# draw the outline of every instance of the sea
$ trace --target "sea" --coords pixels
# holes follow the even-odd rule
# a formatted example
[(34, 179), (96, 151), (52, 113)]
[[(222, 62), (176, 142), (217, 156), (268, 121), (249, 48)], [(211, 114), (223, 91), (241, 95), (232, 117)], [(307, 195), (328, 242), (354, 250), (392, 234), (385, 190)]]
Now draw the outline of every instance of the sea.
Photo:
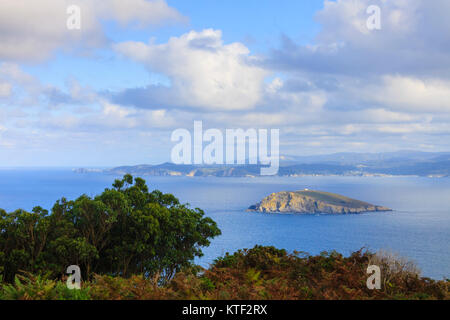
[[(194, 261), (206, 268), (216, 258), (240, 249), (263, 245), (286, 249), (290, 252), (300, 251), (315, 255), (325, 251), (335, 250), (346, 256), (362, 248), (375, 252), (381, 250), (392, 252), (415, 262), (424, 276), (439, 280), (450, 277), (450, 178), (404, 177), (354, 177), (332, 176), (280, 177), (234, 178), (204, 177), (148, 177), (143, 177), (151, 189), (174, 194), (182, 202), (203, 209), (207, 215), (217, 222), (223, 234), (212, 240), (210, 246), (203, 249), (204, 256)], [(61, 198), (74, 199), (83, 194), (94, 196), (108, 187), (119, 177), (100, 173), (75, 173), (69, 168), (38, 168), (28, 169), (0, 169), (0, 208), (10, 211), (20, 208), (30, 210), (36, 205), (50, 210), (56, 200)], [(393, 212), (379, 212), (354, 215), (317, 215), (269, 214), (246, 212), (247, 208), (273, 192), (302, 190), (306, 188), (335, 193), (371, 203), (392, 208)]]

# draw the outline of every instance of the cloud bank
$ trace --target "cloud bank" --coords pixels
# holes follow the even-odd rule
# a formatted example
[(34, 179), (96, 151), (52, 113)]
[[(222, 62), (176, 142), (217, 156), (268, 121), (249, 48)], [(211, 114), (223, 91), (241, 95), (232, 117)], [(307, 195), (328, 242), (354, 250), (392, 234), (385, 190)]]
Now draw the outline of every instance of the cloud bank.
[[(22, 6), (18, 1), (6, 0), (0, 6), (0, 135), (3, 148), (15, 149), (48, 150), (69, 144), (91, 156), (101, 140), (103, 151), (118, 161), (123, 157), (114, 156), (114, 148), (139, 153), (141, 144), (148, 145), (147, 155), (156, 149), (164, 160), (170, 156), (170, 131), (177, 128), (191, 128), (194, 120), (203, 120), (205, 126), (217, 128), (281, 128), (281, 153), (294, 154), (309, 154), (354, 151), (377, 152), (404, 149), (419, 149), (427, 151), (448, 151), (450, 135), (450, 21), (447, 16), (450, 11), (450, 2), (446, 0), (425, 1), (415, 0), (348, 0), (324, 1), (324, 8), (316, 14), (316, 20), (322, 29), (308, 45), (282, 35), (279, 45), (260, 53), (253, 52), (241, 41), (225, 41), (223, 35), (228, 31), (211, 28), (183, 31), (167, 39), (133, 40), (110, 43), (105, 34), (103, 21), (111, 21), (128, 30), (174, 23), (186, 26), (187, 18), (163, 1), (132, 0), (127, 2), (116, 0), (90, 1), (85, 0), (71, 1), (79, 4), (84, 12), (82, 33), (68, 33), (65, 27), (67, 1), (45, 0)], [(167, 79), (163, 83), (96, 91), (73, 80), (64, 87), (44, 83), (23, 70), (22, 62), (37, 63), (50, 60), (59, 49), (71, 54), (96, 48), (107, 50), (114, 59), (124, 59), (140, 65), (149, 75)], [(381, 30), (369, 30), (366, 25), (368, 6), (376, 4), (381, 8)]]

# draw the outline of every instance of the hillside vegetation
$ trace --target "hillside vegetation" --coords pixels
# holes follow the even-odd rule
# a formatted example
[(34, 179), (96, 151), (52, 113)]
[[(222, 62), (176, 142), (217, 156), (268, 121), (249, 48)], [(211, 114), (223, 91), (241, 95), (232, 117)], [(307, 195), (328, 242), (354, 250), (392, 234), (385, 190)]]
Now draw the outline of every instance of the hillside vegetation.
[[(97, 275), (91, 280), (82, 283), (81, 290), (69, 290), (64, 280), (54, 280), (32, 275), (18, 276), (14, 284), (4, 284), (0, 286), (0, 299), (56, 299), (115, 300), (153, 300), (157, 299), (186, 300), (271, 300), (356, 299), (360, 300), (371, 299), (449, 299), (449, 281), (437, 281), (419, 276), (416, 269), (409, 263), (384, 255), (376, 255), (368, 252), (358, 251), (347, 257), (335, 252), (325, 252), (317, 256), (311, 256), (299, 253), (289, 254), (284, 250), (279, 250), (272, 247), (256, 247), (249, 250), (245, 249), (217, 259), (207, 270), (193, 266), (181, 269), (168, 283), (161, 285), (153, 278), (149, 278), (142, 275), (133, 275), (126, 278), (107, 275)], [(383, 273), (381, 290), (369, 290), (366, 285), (367, 276), (366, 271), (368, 264), (378, 263)]]

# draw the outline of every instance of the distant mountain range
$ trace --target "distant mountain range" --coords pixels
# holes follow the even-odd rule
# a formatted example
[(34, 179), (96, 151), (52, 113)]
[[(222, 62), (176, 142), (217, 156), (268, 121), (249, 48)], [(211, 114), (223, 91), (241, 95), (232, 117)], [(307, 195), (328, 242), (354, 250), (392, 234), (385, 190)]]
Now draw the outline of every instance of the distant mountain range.
[[(278, 174), (280, 176), (325, 175), (366, 176), (397, 176), (401, 175), (410, 176), (450, 177), (450, 153), (433, 153), (410, 151), (400, 151), (387, 153), (339, 153), (327, 155), (307, 156), (280, 156), (280, 166)], [(199, 176), (234, 177), (259, 176), (261, 165), (177, 165), (170, 162), (158, 165), (147, 165), (125, 166), (102, 170), (81, 168), (73, 170), (78, 173), (101, 172), (106, 174), (121, 175), (128, 173), (137, 176)]]

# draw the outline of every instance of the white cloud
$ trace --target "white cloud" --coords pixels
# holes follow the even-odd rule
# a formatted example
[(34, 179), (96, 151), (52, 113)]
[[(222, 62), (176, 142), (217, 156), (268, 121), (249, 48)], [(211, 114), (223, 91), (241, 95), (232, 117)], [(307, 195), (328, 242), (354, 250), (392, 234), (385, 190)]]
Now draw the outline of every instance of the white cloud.
[[(362, 78), (355, 77), (351, 78), (339, 78), (340, 85), (338, 90), (334, 90), (326, 92), (327, 98), (331, 106), (336, 106), (343, 111), (347, 109), (381, 109), (392, 112), (402, 112), (404, 117), (405, 113), (413, 114), (430, 113), (450, 113), (450, 81), (446, 79), (404, 76), (400, 75), (388, 75), (378, 77)], [(395, 115), (384, 112), (386, 119), (390, 119)], [(380, 112), (376, 117), (380, 118)]]
[(37, 81), (33, 77), (22, 70), (19, 65), (12, 63), (0, 63), (0, 78), (7, 79), (11, 81), (19, 83), (23, 85), (26, 85), (31, 84), (36, 82)]
[(163, 109), (153, 110), (147, 110), (120, 106), (101, 99), (100, 103), (101, 105), (101, 112), (96, 114), (85, 117), (82, 122), (90, 127), (114, 129), (129, 129), (148, 130), (155, 129), (170, 128), (174, 126), (176, 122), (173, 116)]
[(10, 83), (4, 82), (0, 82), (0, 98), (10, 97), (9, 96), (11, 95), (12, 91), (12, 85)]
[[(3, 101), (9, 105), (17, 105), (36, 104), (42, 87), (38, 80), (25, 72), (17, 64), (9, 63), (0, 63), (0, 97), (2, 97), (1, 91), (3, 94)], [(4, 90), (1, 90), (2, 86)]]
[(287, 109), (294, 114), (299, 114), (305, 117), (314, 113), (321, 112), (323, 107), (327, 101), (327, 95), (325, 91), (315, 88), (308, 90), (290, 90), (283, 81), (278, 78), (276, 78), (267, 85), (264, 99), (264, 103), (267, 108), (276, 110)]
[(259, 102), (263, 93), (263, 81), (269, 72), (255, 65), (256, 58), (250, 55), (248, 49), (241, 43), (223, 44), (221, 31), (208, 29), (200, 32), (192, 31), (179, 37), (174, 37), (164, 44), (133, 42), (120, 43), (114, 47), (117, 51), (135, 60), (145, 64), (150, 71), (161, 73), (169, 77), (171, 81), (171, 90), (167, 93), (174, 98), (174, 104), (210, 109), (223, 109), (228, 110), (251, 109)]
[[(312, 45), (297, 45), (289, 39), (285, 39), (284, 47), (274, 51), (270, 61), (272, 65), (286, 70), (305, 71), (332, 74), (359, 75), (363, 76), (389, 73), (394, 74), (399, 73), (410, 76), (436, 76), (450, 78), (450, 57), (448, 53), (450, 49), (450, 21), (447, 16), (450, 11), (450, 2), (446, 0), (425, 1), (421, 0), (398, 0), (394, 1), (374, 0), (342, 0), (332, 1), (326, 0), (324, 7), (317, 15), (317, 21), (321, 24), (321, 29)], [(371, 5), (379, 5), (381, 9), (381, 30), (368, 30), (366, 22), (370, 15), (365, 10)]]
[(425, 79), (423, 80), (415, 78), (398, 76), (384, 76), (381, 87), (376, 89), (374, 88), (371, 93), (366, 92), (368, 96), (371, 96), (374, 100), (392, 108), (414, 112), (418, 111), (427, 112), (450, 112), (450, 81), (445, 81), (437, 79)]
[(141, 0), (129, 0), (125, 1), (121, 0), (104, 0), (97, 4), (96, 2), (96, 9), (98, 14), (117, 21), (123, 25), (127, 25), (131, 23), (143, 27), (147, 25), (154, 25), (166, 22), (178, 22), (183, 23), (187, 21), (187, 18), (181, 15), (178, 11), (167, 4), (165, 0), (155, 0), (151, 1)]
[[(283, 106), (290, 106), (280, 111), (293, 115), (288, 119), (298, 123), (299, 128), (294, 128), (291, 122), (287, 121), (292, 139), (329, 137), (328, 144), (321, 142), (329, 147), (333, 144), (344, 149), (350, 146), (344, 139), (357, 143), (364, 142), (369, 149), (371, 144), (401, 148), (419, 149), (421, 145), (438, 145), (442, 149), (448, 143), (444, 136), (449, 135), (450, 95), (450, 21), (447, 16), (450, 9), (450, 2), (443, 0), (432, 1), (408, 0), (389, 1), (377, 0), (339, 0), (325, 2), (324, 9), (317, 14), (317, 20), (322, 27), (313, 44), (299, 45), (286, 37), (281, 48), (273, 51), (267, 62), (269, 67), (283, 74), (284, 84), (273, 89), (275, 83), (270, 86), (271, 103), (277, 101)], [(366, 10), (369, 5), (379, 5), (381, 9), (381, 30), (368, 30), (366, 23), (368, 16)], [(320, 97), (324, 104), (318, 108), (305, 107), (309, 97)]]
[[(319, 43), (331, 43), (339, 41), (356, 46), (369, 46), (375, 42), (384, 42), (393, 40), (395, 38), (399, 40), (417, 31), (419, 27), (421, 17), (424, 13), (419, 11), (424, 6), (430, 5), (420, 0), (398, 0), (394, 1), (376, 0), (339, 0), (335, 1), (325, 0), (323, 9), (316, 16), (322, 27), (322, 31), (318, 36)], [(375, 32), (367, 28), (367, 20), (373, 13), (367, 13), (367, 9), (372, 5), (380, 6), (381, 29), (390, 32)], [(445, 2), (445, 0), (438, 0), (434, 2)]]
[(381, 109), (369, 109), (361, 111), (355, 113), (359, 119), (355, 119), (356, 121), (360, 121), (384, 123), (392, 123), (405, 122), (418, 121), (423, 120), (423, 115), (414, 115), (407, 113), (394, 112), (380, 108)]
[(90, 47), (94, 47), (101, 44), (104, 40), (100, 26), (96, 20), (95, 13), (91, 10), (89, 5), (82, 4), (82, 30), (68, 30), (66, 26), (66, 21), (68, 17), (66, 10), (69, 4), (75, 4), (68, 1), (51, 0), (29, 1), (3, 0), (0, 5), (0, 59), (14, 61), (39, 61), (48, 58), (51, 53), (58, 48), (73, 47), (81, 43), (85, 46)]
[(99, 100), (98, 94), (88, 87), (82, 86), (75, 80), (67, 81), (67, 88), (59, 88), (55, 86), (42, 83), (39, 79), (26, 72), (16, 63), (0, 63), (0, 97), (9, 105), (14, 106), (18, 110), (19, 107), (28, 106), (57, 108), (63, 105), (78, 105), (94, 103)]
[[(85, 0), (42, 0), (36, 1), (2, 0), (0, 4), (0, 60), (19, 61), (40, 61), (46, 59), (57, 49), (69, 51), (76, 50), (85, 50), (105, 45), (106, 39), (100, 23), (101, 19), (117, 21), (122, 25), (127, 25), (132, 22), (139, 26), (154, 25), (169, 21), (179, 22), (185, 20), (176, 10), (168, 6), (164, 0), (147, 1), (143, 0), (101, 0), (97, 1)], [(81, 30), (68, 30), (66, 24), (69, 16), (66, 11), (70, 5), (78, 5), (81, 9)]]

